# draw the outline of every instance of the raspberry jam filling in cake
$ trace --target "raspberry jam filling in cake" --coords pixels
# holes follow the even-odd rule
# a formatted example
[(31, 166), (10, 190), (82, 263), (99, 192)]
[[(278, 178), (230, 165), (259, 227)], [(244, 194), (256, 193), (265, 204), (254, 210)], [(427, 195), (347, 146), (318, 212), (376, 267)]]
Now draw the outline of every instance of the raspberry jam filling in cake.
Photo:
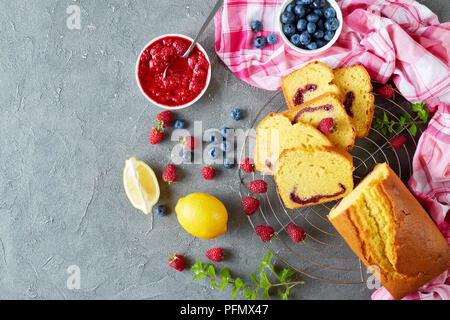
[(346, 192), (346, 188), (343, 184), (339, 183), (340, 188), (341, 190), (335, 193), (328, 195), (316, 195), (312, 197), (304, 199), (298, 196), (296, 192), (296, 188), (295, 186), (290, 194), (290, 200), (293, 202), (303, 205), (312, 203), (316, 203), (322, 199), (329, 198), (333, 198), (345, 193)]
[(196, 46), (191, 52), (188, 59), (182, 57), (189, 47), (191, 42), (183, 38), (175, 36), (169, 36), (158, 40), (150, 45), (142, 52), (138, 66), (138, 76), (139, 82), (144, 92), (152, 99), (158, 103), (167, 106), (179, 106), (192, 101), (199, 95), (206, 86), (209, 69), (209, 63), (203, 53)]
[(355, 99), (355, 96), (353, 92), (351, 91), (350, 91), (345, 95), (344, 106), (346, 111), (349, 116), (353, 117), (353, 114), (352, 109), (353, 103)]
[(315, 112), (321, 110), (332, 112), (334, 111), (334, 109), (333, 105), (329, 104), (324, 104), (326, 105), (323, 105), (315, 107), (306, 107), (297, 112), (294, 117), (292, 121), (292, 125), (293, 124), (297, 123), (299, 118), (305, 113), (310, 112)]
[(306, 84), (304, 88), (299, 88), (296, 92), (293, 99), (294, 106), (302, 104), (304, 101), (304, 93), (311, 92), (317, 90), (317, 85), (315, 84)]
[(267, 160), (266, 158), (265, 163), (268, 169), (272, 170), (273, 166), (270, 160), (268, 158)]

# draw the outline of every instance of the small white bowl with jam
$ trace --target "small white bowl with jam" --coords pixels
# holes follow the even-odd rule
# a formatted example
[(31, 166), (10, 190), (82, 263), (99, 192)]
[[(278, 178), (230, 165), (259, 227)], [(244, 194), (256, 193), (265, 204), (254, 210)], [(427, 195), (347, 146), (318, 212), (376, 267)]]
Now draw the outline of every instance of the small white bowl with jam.
[(206, 52), (202, 46), (197, 43), (187, 59), (182, 57), (192, 43), (194, 39), (180, 34), (166, 34), (151, 40), (140, 53), (136, 66), (136, 81), (143, 95), (151, 102), (161, 108), (172, 110), (185, 108), (193, 104), (201, 98), (207, 89), (210, 82), (211, 74), (211, 68), (210, 61)]

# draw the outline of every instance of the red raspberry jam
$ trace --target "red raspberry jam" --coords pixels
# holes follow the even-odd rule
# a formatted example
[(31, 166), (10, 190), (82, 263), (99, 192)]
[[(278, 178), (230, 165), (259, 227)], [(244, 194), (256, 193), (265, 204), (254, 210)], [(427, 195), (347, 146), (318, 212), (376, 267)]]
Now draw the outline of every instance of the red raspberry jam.
[[(169, 36), (160, 39), (148, 46), (141, 54), (138, 66), (138, 76), (139, 82), (144, 92), (152, 99), (158, 103), (167, 106), (179, 106), (190, 102), (196, 98), (202, 91), (206, 85), (209, 67), (209, 63), (204, 54), (199, 50), (198, 45), (193, 49), (187, 59), (182, 57), (189, 47), (192, 42), (186, 39), (175, 36)], [(164, 78), (164, 70), (166, 70), (166, 74)]]

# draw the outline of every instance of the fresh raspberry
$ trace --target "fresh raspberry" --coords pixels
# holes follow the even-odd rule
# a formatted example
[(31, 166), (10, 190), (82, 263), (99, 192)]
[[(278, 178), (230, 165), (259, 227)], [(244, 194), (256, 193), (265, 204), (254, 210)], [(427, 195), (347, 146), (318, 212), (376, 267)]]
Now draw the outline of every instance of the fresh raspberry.
[(394, 95), (394, 91), (391, 85), (389, 84), (385, 84), (381, 86), (377, 89), (377, 94), (381, 96), (381, 97), (388, 98), (392, 98)]
[(194, 137), (190, 136), (185, 136), (179, 141), (182, 146), (184, 146), (184, 150), (189, 151), (193, 151), (196, 147), (197, 145), (196, 140)]
[(248, 216), (250, 216), (254, 214), (257, 210), (259, 207), (259, 200), (254, 197), (248, 196), (242, 200), (244, 211)]
[(291, 238), (294, 242), (299, 242), (305, 239), (305, 234), (304, 230), (300, 227), (296, 225), (292, 225), (291, 223), (286, 229), (287, 232)]
[(253, 180), (255, 181), (251, 181), (248, 185), (248, 189), (253, 192), (256, 193), (265, 193), (267, 190), (267, 183), (263, 180)]
[(175, 182), (177, 179), (177, 174), (176, 169), (174, 164), (168, 164), (165, 169), (162, 176), (163, 180), (170, 183), (173, 182)]
[(149, 140), (152, 145), (154, 145), (160, 142), (162, 139), (164, 135), (163, 131), (164, 130), (159, 127), (155, 128), (152, 128), (150, 132), (149, 133)]
[(248, 173), (254, 172), (253, 171), (253, 160), (249, 158), (247, 158), (240, 164), (240, 168), (244, 171)]
[(170, 257), (168, 260), (168, 265), (178, 271), (181, 272), (185, 269), (185, 260), (183, 256), (178, 254), (173, 256), (169, 253)]
[(391, 144), (394, 149), (399, 149), (406, 141), (406, 137), (402, 135), (397, 136), (393, 137), (390, 141)]
[(173, 114), (172, 111), (168, 110), (160, 113), (156, 116), (156, 119), (159, 125), (164, 128), (168, 127), (172, 122), (173, 118)]
[(215, 175), (215, 169), (211, 167), (207, 166), (206, 166), (202, 168), (201, 173), (204, 179), (209, 180), (213, 179)]
[(329, 117), (330, 118), (325, 118), (320, 121), (318, 125), (318, 128), (323, 134), (328, 135), (334, 133), (337, 129), (337, 125), (334, 120), (333, 118)]
[(255, 230), (257, 235), (261, 238), (261, 240), (265, 242), (270, 241), (275, 231), (274, 230), (271, 226), (268, 226), (258, 225)]
[(213, 248), (211, 249), (207, 250), (205, 254), (207, 258), (213, 261), (217, 262), (221, 262), (223, 259), (223, 252), (222, 248)]

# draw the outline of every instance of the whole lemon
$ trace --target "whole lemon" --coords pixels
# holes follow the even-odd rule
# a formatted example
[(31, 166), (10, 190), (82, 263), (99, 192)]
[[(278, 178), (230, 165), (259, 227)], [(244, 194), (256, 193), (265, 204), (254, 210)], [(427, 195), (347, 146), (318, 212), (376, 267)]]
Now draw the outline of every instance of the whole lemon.
[(217, 198), (206, 193), (192, 193), (187, 196), (178, 200), (175, 210), (180, 225), (189, 233), (199, 238), (206, 239), (212, 239), (217, 237), (227, 231), (227, 226), (228, 214), (226, 209), (222, 202)]

